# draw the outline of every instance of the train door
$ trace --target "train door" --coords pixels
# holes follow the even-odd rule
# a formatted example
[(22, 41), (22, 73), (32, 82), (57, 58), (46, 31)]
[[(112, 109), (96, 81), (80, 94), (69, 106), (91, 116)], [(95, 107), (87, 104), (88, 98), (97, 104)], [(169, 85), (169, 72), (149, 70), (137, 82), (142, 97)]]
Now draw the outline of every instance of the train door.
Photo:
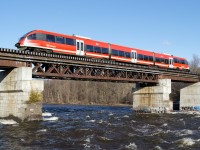
[(76, 40), (76, 54), (79, 55), (84, 55), (84, 41), (82, 40)]
[(169, 58), (169, 68), (173, 68), (173, 58)]
[(132, 62), (135, 63), (137, 62), (137, 52), (133, 50), (132, 49), (131, 54)]

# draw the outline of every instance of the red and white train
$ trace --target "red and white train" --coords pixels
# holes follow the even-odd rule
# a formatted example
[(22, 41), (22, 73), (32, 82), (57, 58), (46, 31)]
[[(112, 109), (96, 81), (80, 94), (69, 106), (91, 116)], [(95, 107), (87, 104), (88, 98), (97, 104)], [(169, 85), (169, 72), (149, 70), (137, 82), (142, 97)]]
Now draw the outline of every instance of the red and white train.
[(18, 49), (22, 50), (37, 51), (51, 53), (58, 53), (72, 55), (77, 55), (89, 57), (101, 58), (110, 59), (122, 62), (134, 63), (142, 65), (147, 65), (156, 66), (164, 68), (171, 68), (176, 69), (185, 70), (189, 71), (189, 66), (187, 60), (183, 58), (167, 54), (163, 54), (134, 48), (117, 45), (99, 41), (93, 40), (89, 38), (73, 35), (72, 36), (41, 30), (34, 30), (29, 32), (20, 38), (18, 42), (15, 45)]

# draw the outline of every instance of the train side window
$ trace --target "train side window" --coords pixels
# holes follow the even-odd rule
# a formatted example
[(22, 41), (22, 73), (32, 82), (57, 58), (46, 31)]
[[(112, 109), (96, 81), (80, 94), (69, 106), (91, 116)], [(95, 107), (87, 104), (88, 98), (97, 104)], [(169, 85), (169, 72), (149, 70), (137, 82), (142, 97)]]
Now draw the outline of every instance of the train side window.
[(169, 64), (169, 60), (167, 59), (165, 59), (165, 64)]
[(153, 56), (149, 56), (149, 61), (153, 61)]
[(56, 36), (56, 43), (64, 44), (64, 38), (62, 37)]
[(36, 34), (32, 34), (28, 36), (27, 39), (30, 40), (36, 40)]
[(174, 58), (174, 63), (179, 63), (179, 60), (176, 58)]
[(119, 56), (124, 57), (124, 51), (119, 51)]
[(181, 64), (185, 64), (184, 60), (181, 60)]
[(36, 35), (36, 39), (39, 40), (45, 40), (46, 39), (46, 35), (41, 33), (37, 33)]
[(148, 61), (148, 56), (146, 55), (144, 55), (144, 60)]
[(160, 62), (159, 63), (161, 62), (160, 58), (156, 57), (156, 62)]
[(94, 47), (94, 51), (98, 53), (101, 53), (101, 48), (99, 47)]
[(137, 54), (137, 59), (139, 60), (143, 60), (143, 55), (141, 54)]
[(74, 39), (69, 38), (65, 38), (65, 43), (68, 45), (75, 45)]
[(86, 51), (93, 52), (93, 46), (89, 45), (86, 45)]
[(163, 58), (160, 59), (161, 63), (165, 63), (165, 59)]
[(118, 56), (119, 51), (118, 50), (112, 49), (112, 55)]
[(126, 58), (130, 58), (130, 53), (129, 52), (125, 52), (125, 56)]
[(48, 35), (46, 35), (46, 40), (49, 42), (55, 42), (55, 36), (51, 35), (46, 34)]
[(104, 54), (108, 54), (108, 48), (102, 48), (102, 53)]

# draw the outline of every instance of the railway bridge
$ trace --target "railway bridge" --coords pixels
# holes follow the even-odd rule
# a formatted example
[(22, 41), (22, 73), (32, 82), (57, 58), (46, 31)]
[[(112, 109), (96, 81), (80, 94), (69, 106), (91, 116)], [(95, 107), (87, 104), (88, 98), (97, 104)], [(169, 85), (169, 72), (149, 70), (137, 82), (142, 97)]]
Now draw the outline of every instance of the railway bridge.
[[(169, 96), (171, 92), (171, 81), (175, 81), (192, 83), (192, 86), (182, 90), (181, 97), (182, 103), (179, 107), (186, 108), (196, 106), (200, 106), (198, 100), (200, 88), (198, 83), (200, 79), (199, 75), (180, 70), (161, 68), (157, 68), (153, 66), (143, 66), (130, 63), (117, 62), (105, 59), (97, 59), (85, 57), (43, 53), (35, 52), (20, 51), (12, 49), (0, 48), (0, 69), (3, 70), (0, 74), (0, 117), (4, 117), (13, 116), (25, 121), (25, 119), (29, 120), (41, 118), (41, 103), (30, 103), (30, 96), (33, 91), (41, 93), (44, 89), (43, 80), (32, 80), (32, 78), (49, 79), (76, 80), (93, 80), (113, 82), (132, 82), (134, 86), (133, 91), (133, 106), (134, 110), (139, 111), (146, 109), (152, 111), (163, 111), (172, 109), (172, 102)], [(186, 92), (188, 91), (193, 91), (190, 93)], [(191, 99), (191, 94), (194, 97)]]

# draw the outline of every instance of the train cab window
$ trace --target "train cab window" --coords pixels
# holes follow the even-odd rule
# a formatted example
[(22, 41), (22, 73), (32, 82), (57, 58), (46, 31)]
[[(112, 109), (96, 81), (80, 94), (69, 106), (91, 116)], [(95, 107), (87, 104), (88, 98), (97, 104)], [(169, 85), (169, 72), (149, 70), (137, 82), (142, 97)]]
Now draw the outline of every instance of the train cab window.
[(36, 40), (36, 34), (32, 34), (28, 36), (27, 39), (30, 40)]
[(144, 55), (144, 60), (148, 61), (148, 56)]
[(76, 45), (73, 43), (75, 43), (73, 39), (69, 38), (65, 38), (65, 41), (67, 45)]
[(93, 46), (89, 45), (86, 45), (86, 51), (93, 52)]
[(104, 54), (108, 54), (108, 48), (102, 48), (102, 53)]
[(153, 61), (153, 56), (149, 56), (149, 61)]
[(117, 50), (112, 49), (112, 55), (118, 56), (119, 54), (118, 55), (119, 51)]
[(55, 36), (51, 35), (46, 34), (48, 35), (46, 35), (46, 40), (49, 42), (55, 42)]
[(188, 65), (188, 64), (187, 60), (184, 60), (184, 64)]
[(64, 38), (62, 37), (56, 36), (56, 43), (64, 44)]
[(101, 53), (101, 48), (99, 47), (94, 47), (94, 52)]
[(143, 60), (143, 55), (141, 54), (137, 54), (137, 59), (139, 60)]
[(129, 52), (125, 52), (125, 56), (126, 58), (130, 58), (130, 53)]
[(124, 57), (124, 52), (123, 51), (119, 51), (119, 56)]

